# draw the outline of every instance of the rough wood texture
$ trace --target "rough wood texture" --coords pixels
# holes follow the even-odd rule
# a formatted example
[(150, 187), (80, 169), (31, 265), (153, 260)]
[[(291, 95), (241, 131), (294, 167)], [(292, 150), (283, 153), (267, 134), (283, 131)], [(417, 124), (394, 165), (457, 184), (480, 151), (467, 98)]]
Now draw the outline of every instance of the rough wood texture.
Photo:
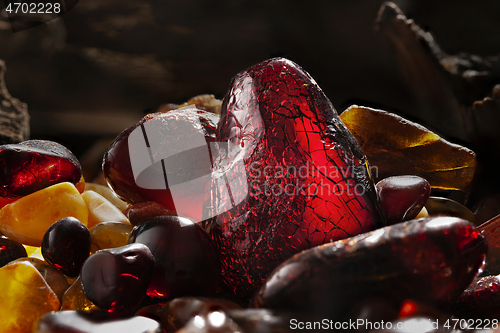
[(0, 144), (16, 143), (28, 140), (30, 132), (29, 121), (29, 116), (26, 103), (23, 103), (17, 99), (12, 97), (8, 91), (5, 83), (4, 76), (6, 66), (3, 60), (0, 60)]

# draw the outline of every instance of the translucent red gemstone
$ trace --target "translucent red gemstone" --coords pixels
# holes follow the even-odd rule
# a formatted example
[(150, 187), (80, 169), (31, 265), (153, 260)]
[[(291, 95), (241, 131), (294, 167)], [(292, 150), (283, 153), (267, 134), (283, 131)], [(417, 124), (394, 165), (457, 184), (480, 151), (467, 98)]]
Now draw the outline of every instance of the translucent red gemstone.
[(0, 146), (0, 197), (7, 198), (16, 198), (27, 195), (43, 188), (62, 182), (69, 182), (76, 184), (80, 181), (82, 174), (81, 166), (75, 156), (65, 147), (55, 142), (43, 140), (31, 140), (16, 144), (12, 144)]
[(382, 224), (373, 183), (370, 177), (366, 160), (357, 142), (341, 121), (329, 100), (308, 73), (291, 61), (279, 57), (256, 65), (238, 74), (233, 80), (224, 100), (216, 140), (226, 145), (219, 144), (219, 155), (214, 161), (214, 166), (210, 216), (216, 216), (212, 225), (211, 233), (221, 253), (225, 279), (229, 286), (241, 297), (248, 298), (255, 289), (262, 284), (273, 268), (293, 254), (316, 245), (344, 238), (374, 229)]

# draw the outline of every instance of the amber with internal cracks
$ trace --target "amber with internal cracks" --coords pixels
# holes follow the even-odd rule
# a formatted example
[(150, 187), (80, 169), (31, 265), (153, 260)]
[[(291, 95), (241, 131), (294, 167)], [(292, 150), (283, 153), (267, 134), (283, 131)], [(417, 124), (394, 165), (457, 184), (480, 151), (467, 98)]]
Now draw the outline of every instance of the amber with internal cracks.
[(91, 228), (96, 225), (103, 222), (111, 221), (122, 222), (120, 223), (130, 224), (128, 219), (118, 208), (97, 192), (92, 191), (88, 190), (90, 191), (86, 191), (81, 195), (86, 204), (88, 208), (89, 213), (88, 218), (88, 228)]
[(46, 188), (21, 198), (14, 202), (3, 207), (0, 211), (0, 229), (5, 235), (14, 240), (24, 244), (37, 247), (41, 246), (42, 239), (44, 234), (50, 225), (59, 220), (65, 217), (71, 216), (76, 218), (87, 226), (88, 214), (88, 210), (84, 200), (74, 185), (68, 182), (64, 182)]
[(356, 138), (368, 160), (373, 176), (377, 181), (386, 177), (404, 174), (416, 175), (424, 178), (430, 183), (432, 188), (448, 190), (459, 190), (467, 192), (474, 174), (476, 163), (475, 153), (464, 147), (449, 142), (422, 126), (391, 113), (370, 108), (353, 105), (343, 112), (340, 117), (344, 124)]
[(1, 308), (0, 315), (0, 332), (19, 333), (27, 333), (32, 332), (33, 323), (41, 316), (45, 313), (58, 310), (60, 305), (59, 299), (49, 286), (35, 267), (27, 261), (21, 262), (14, 262), (0, 268), (0, 299)]

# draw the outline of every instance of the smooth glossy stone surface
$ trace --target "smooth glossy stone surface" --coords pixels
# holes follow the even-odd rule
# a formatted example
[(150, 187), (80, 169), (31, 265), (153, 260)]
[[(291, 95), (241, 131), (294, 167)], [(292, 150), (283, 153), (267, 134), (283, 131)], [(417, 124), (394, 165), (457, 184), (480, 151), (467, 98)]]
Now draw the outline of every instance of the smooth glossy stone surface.
[(457, 317), (467, 319), (471, 318), (488, 319), (500, 319), (500, 276), (495, 275), (478, 278), (466, 289), (458, 301), (454, 306), (454, 313)]
[(76, 184), (80, 181), (82, 174), (81, 166), (75, 156), (66, 148), (60, 144), (55, 142), (43, 140), (31, 140), (16, 144), (12, 144), (0, 146), (0, 189), (0, 196), (6, 198), (16, 198), (27, 195), (36, 191), (61, 182), (69, 182)]
[(266, 309), (244, 309), (240, 310), (233, 310), (228, 312), (227, 315), (241, 328), (242, 332), (249, 333), (272, 332), (292, 332), (296, 331), (301, 332), (312, 332), (329, 331), (327, 330), (314, 330), (313, 328), (314, 322), (320, 322), (325, 318), (320, 318), (313, 316), (306, 316), (299, 314), (283, 313), (279, 313)]
[(83, 292), (81, 283), (81, 279), (79, 276), (71, 285), (66, 291), (63, 296), (61, 310), (76, 310), (81, 311), (88, 312), (99, 309), (95, 304), (91, 302)]
[(134, 228), (129, 240), (130, 243), (142, 243), (149, 247), (155, 259), (156, 268), (147, 293), (149, 296), (169, 299), (182, 296), (211, 296), (219, 290), (221, 285), (220, 262), (216, 251), (211, 239), (201, 227), (185, 218), (170, 216), (159, 216), (142, 222)]
[(216, 138), (220, 149), (214, 163), (210, 216), (215, 216), (211, 234), (220, 252), (226, 284), (240, 297), (249, 298), (277, 265), (294, 254), (310, 247), (369, 231), (383, 224), (377, 205), (376, 193), (368, 171), (368, 165), (359, 145), (341, 121), (331, 103), (310, 75), (295, 63), (283, 58), (275, 58), (255, 65), (237, 75), (233, 80), (223, 102)]
[(127, 245), (130, 234), (133, 228), (132, 225), (119, 222), (103, 222), (96, 225), (90, 229), (91, 241), (91, 246), (90, 250), (92, 254), (100, 250), (121, 247)]
[(90, 245), (91, 241), (89, 231), (87, 227), (77, 219), (73, 217), (66, 217), (56, 222), (50, 226), (43, 237), (41, 249), (44, 259), (65, 275), (72, 277), (76, 277), (80, 274), (80, 270), (84, 262), (88, 257), (90, 253)]
[(152, 201), (142, 202), (143, 203), (132, 204), (128, 206), (124, 213), (129, 219), (130, 223), (134, 226), (145, 220), (158, 216), (165, 216), (163, 215), (172, 216), (176, 216), (176, 212), (170, 209), (168, 209), (162, 205), (156, 202)]
[(7, 236), (0, 235), (0, 267), (4, 266), (10, 262), (16, 259), (28, 256), (26, 250), (23, 245), (6, 237)]
[(104, 156), (103, 167), (103, 173), (109, 185), (119, 197), (130, 203), (135, 203), (147, 201), (155, 201), (176, 212), (176, 215), (186, 216), (196, 221), (201, 221), (204, 198), (210, 184), (211, 162), (209, 143), (214, 141), (216, 125), (219, 116), (193, 107), (170, 111), (166, 113), (149, 114), (138, 123), (123, 131), (111, 144)]
[(13, 262), (0, 269), (0, 332), (19, 333), (27, 333), (31, 332), (34, 322), (42, 315), (48, 312), (58, 310), (60, 305), (59, 299), (46, 282), (35, 267), (28, 262)]
[(235, 303), (229, 300), (214, 298), (190, 297), (180, 297), (168, 302), (145, 307), (139, 310), (136, 314), (154, 319), (160, 323), (163, 330), (167, 333), (171, 333), (175, 332), (181, 328), (193, 318), (196, 316), (204, 316), (213, 311), (228, 312), (226, 311), (240, 309), (241, 307)]
[(430, 184), (424, 179), (420, 177), (407, 175), (409, 176), (396, 176), (385, 178), (376, 184), (376, 189), (380, 203), (384, 211), (386, 220), (388, 225), (410, 220), (416, 217), (423, 207), (430, 195)]
[(303, 252), (286, 261), (271, 275), (254, 300), (254, 304), (261, 307), (285, 311), (328, 315), (331, 320), (342, 320), (351, 309), (364, 300), (372, 298), (383, 298), (398, 308), (405, 299), (411, 299), (436, 306), (447, 306), (456, 301), (462, 292), (472, 281), (482, 266), (488, 246), (483, 238), (470, 222), (454, 217), (437, 217), (400, 223), (351, 238), (320, 246)]
[(461, 204), (451, 199), (447, 198), (437, 197), (431, 196), (425, 204), (429, 217), (436, 216), (452, 216), (461, 218), (466, 220), (472, 223), (477, 224), (476, 219), (474, 215), (468, 208)]
[(7, 205), (0, 210), (0, 230), (8, 237), (23, 244), (37, 247), (41, 246), (43, 236), (49, 227), (54, 223), (62, 218), (71, 216), (76, 218), (84, 224), (87, 224), (88, 214), (88, 209), (81, 195), (73, 184), (66, 182), (48, 187), (21, 198), (12, 203)]
[(41, 317), (35, 324), (32, 332), (35, 333), (122, 333), (160, 333), (159, 324), (154, 320), (147, 318), (138, 316), (124, 319), (108, 318), (103, 314), (99, 313), (88, 313), (76, 311), (61, 311), (48, 314)]
[(83, 193), (82, 196), (87, 206), (89, 211), (88, 222), (88, 227), (91, 228), (99, 223), (111, 221), (120, 222), (127, 224), (130, 224), (128, 218), (114, 205), (110, 202), (104, 197), (96, 192), (89, 190)]
[(145, 295), (154, 272), (155, 264), (153, 256), (148, 247), (142, 244), (130, 244), (125, 246), (117, 248), (101, 250), (91, 255), (84, 264), (81, 271), (81, 280), (83, 292), (89, 300), (99, 307), (107, 310), (111, 313), (115, 313), (119, 315), (130, 315), (136, 311), (139, 304)]
[(55, 268), (44, 261), (37, 258), (20, 258), (14, 262), (27, 262), (34, 266), (42, 276), (45, 281), (56, 295), (61, 302), (64, 294), (69, 287), (69, 283), (63, 273), (60, 272)]

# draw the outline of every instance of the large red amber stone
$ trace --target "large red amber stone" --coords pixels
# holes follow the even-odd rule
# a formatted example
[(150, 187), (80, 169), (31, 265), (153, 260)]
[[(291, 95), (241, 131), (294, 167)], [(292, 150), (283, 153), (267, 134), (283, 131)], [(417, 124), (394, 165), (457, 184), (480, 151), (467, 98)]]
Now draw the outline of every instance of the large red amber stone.
[(300, 251), (311, 247), (351, 236), (374, 229), (382, 224), (373, 183), (370, 177), (367, 161), (357, 142), (341, 121), (331, 103), (310, 75), (295, 63), (283, 58), (275, 58), (256, 65), (238, 74), (233, 80), (224, 100), (216, 139), (219, 145), (219, 151), (214, 163), (210, 217), (215, 215), (211, 227), (211, 233), (220, 251), (226, 282), (239, 297), (249, 298), (254, 290), (261, 285), (272, 270), (285, 259)]

